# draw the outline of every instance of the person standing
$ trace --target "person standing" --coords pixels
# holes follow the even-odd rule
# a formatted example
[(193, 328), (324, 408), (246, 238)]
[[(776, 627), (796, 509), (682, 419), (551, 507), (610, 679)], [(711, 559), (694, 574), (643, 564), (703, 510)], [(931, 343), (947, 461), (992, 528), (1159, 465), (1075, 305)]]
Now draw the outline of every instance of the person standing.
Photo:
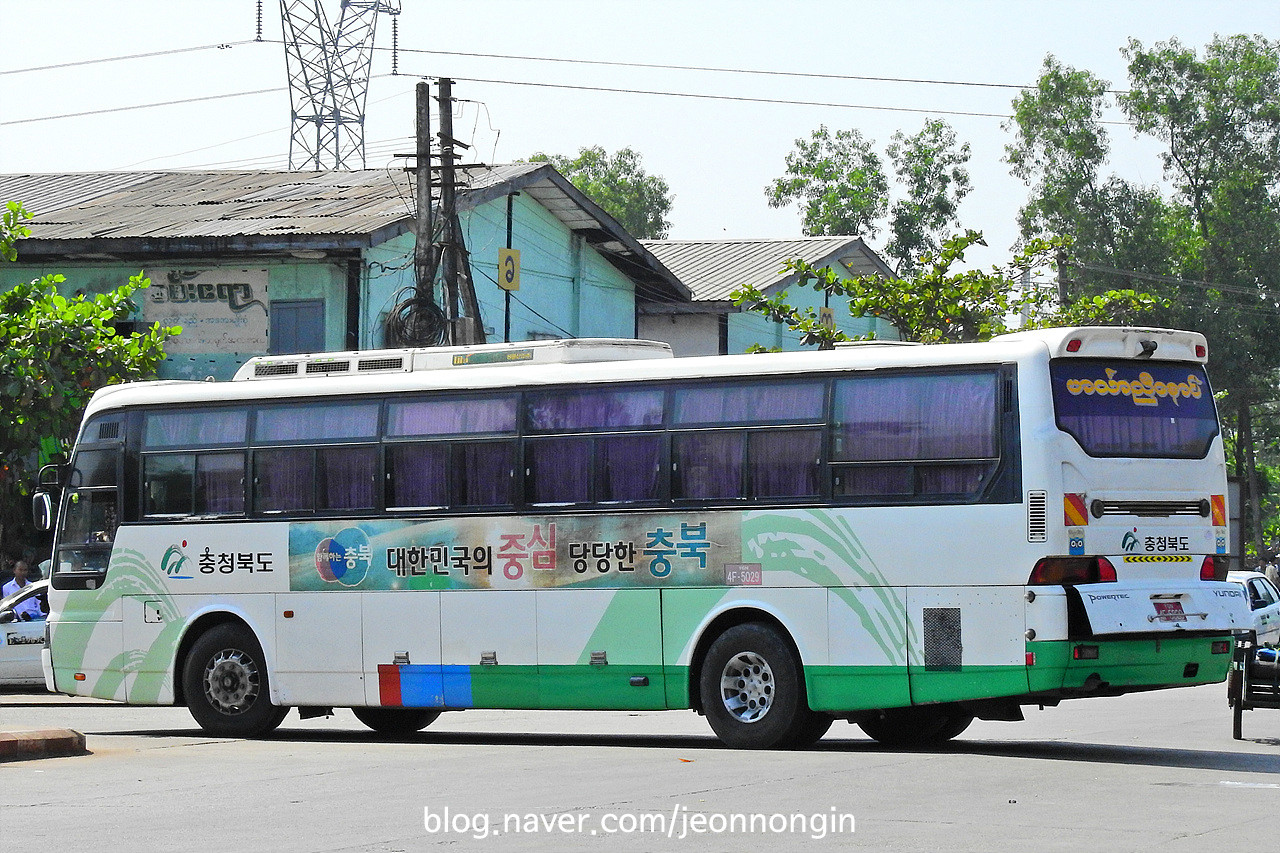
[[(13, 564), (13, 579), (5, 583), (0, 593), (6, 598), (14, 594), (29, 585), (28, 577), (30, 569), (27, 561), (20, 559)], [(33, 596), (20, 603), (15, 609), (15, 614), (20, 621), (33, 621), (43, 619), (45, 615), (40, 605), (39, 596)]]

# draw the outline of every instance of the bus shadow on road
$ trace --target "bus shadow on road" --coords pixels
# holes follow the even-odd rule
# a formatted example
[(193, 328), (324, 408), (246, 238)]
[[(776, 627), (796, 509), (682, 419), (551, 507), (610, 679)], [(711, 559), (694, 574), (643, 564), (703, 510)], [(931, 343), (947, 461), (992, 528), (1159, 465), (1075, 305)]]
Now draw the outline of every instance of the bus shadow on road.
[[(939, 753), (961, 754), (1011, 758), (1159, 767), (1273, 774), (1280, 774), (1280, 763), (1275, 755), (1198, 749), (1187, 749), (1055, 741), (1009, 742), (956, 741), (932, 751)], [(1265, 745), (1268, 741), (1254, 741)]]
[[(1280, 775), (1280, 762), (1275, 755), (1226, 751), (1052, 741), (955, 741), (932, 748), (888, 748), (868, 739), (827, 737), (802, 752), (866, 754), (904, 753), (983, 756), (1009, 758), (1258, 773)], [(643, 735), (584, 733), (465, 732), (423, 731), (410, 736), (392, 737), (365, 730), (331, 728), (317, 729), (280, 729), (260, 740), (279, 743), (354, 744), (402, 744), (408, 746), (550, 746), (635, 749), (733, 751), (711, 735)], [(210, 737), (199, 729), (102, 732), (96, 734), (162, 738), (198, 738), (206, 741)], [(1248, 741), (1265, 746), (1280, 746), (1280, 739), (1257, 739)]]

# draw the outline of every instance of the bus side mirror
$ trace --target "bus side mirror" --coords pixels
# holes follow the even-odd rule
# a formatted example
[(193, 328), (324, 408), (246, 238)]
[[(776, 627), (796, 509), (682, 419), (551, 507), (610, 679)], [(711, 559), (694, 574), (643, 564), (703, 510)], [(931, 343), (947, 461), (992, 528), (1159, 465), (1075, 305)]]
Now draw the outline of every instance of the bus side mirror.
[(32, 499), (34, 527), (41, 531), (50, 531), (53, 526), (53, 505), (50, 495), (46, 492), (41, 491), (34, 494)]
[(63, 485), (66, 472), (66, 466), (59, 464), (49, 464), (40, 468), (37, 479), (38, 485), (42, 487), (59, 487)]
[(13, 622), (15, 619), (15, 615), (13, 611), (6, 611), (0, 614), (0, 624), (7, 624)]

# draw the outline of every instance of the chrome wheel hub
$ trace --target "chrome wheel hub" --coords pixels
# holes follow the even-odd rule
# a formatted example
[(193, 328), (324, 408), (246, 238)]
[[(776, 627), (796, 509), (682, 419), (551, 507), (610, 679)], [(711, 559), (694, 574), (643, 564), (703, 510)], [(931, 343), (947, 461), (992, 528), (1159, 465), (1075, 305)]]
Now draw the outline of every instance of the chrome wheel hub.
[(742, 652), (731, 658), (725, 666), (721, 678), (722, 698), (727, 711), (739, 722), (748, 723), (756, 722), (767, 714), (774, 698), (774, 677), (768, 662), (762, 657), (752, 652)]

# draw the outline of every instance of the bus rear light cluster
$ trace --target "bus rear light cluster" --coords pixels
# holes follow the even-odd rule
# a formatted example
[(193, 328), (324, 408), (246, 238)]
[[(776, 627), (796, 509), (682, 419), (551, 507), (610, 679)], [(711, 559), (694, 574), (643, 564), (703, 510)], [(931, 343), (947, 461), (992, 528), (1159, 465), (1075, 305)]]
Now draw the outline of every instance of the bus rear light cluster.
[(1028, 580), (1028, 585), (1050, 585), (1083, 584), (1105, 582), (1114, 582), (1118, 579), (1114, 566), (1104, 557), (1099, 556), (1081, 557), (1059, 557), (1045, 557), (1037, 562)]
[(1227, 560), (1217, 561), (1214, 556), (1210, 555), (1204, 557), (1200, 571), (1200, 579), (1206, 581), (1222, 581), (1226, 579), (1227, 565)]
[(1067, 352), (1074, 353), (1079, 351), (1082, 345), (1082, 340), (1078, 338), (1074, 338), (1068, 341), (1065, 348)]
[(1211, 648), (1211, 654), (1229, 654), (1232, 650), (1232, 641), (1226, 640), (1212, 641)]
[(1073, 659), (1078, 660), (1098, 660), (1100, 655), (1100, 647), (1096, 645), (1078, 645), (1073, 648)]

